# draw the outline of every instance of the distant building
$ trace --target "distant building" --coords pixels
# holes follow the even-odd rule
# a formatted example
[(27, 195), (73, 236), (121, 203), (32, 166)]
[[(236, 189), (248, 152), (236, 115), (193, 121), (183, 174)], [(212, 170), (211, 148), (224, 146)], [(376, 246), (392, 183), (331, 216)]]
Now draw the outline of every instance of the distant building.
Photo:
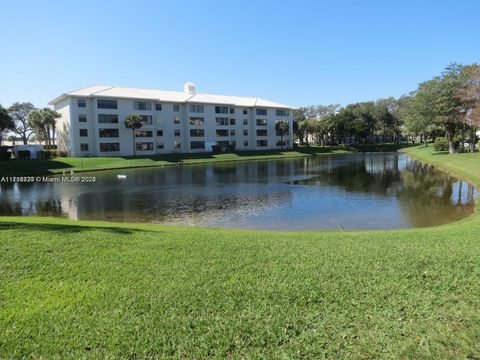
[[(237, 150), (253, 150), (291, 148), (293, 144), (293, 109), (288, 106), (259, 98), (216, 95), (197, 93), (193, 83), (185, 83), (183, 92), (102, 86), (94, 86), (66, 93), (49, 102), (61, 116), (57, 123), (57, 144), (59, 150), (67, 150), (71, 156), (133, 156), (132, 130), (125, 127), (124, 122), (126, 116), (133, 113), (141, 116), (143, 126), (135, 132), (136, 155), (149, 155), (171, 153), (207, 152), (212, 150), (212, 146), (227, 147)], [(289, 125), (289, 134), (283, 137), (283, 146), (275, 128), (276, 121), (286, 120)]]

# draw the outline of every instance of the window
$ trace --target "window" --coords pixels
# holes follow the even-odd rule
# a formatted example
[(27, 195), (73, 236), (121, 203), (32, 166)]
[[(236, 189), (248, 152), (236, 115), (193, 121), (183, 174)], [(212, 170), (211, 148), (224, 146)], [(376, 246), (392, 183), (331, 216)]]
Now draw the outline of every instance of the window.
[(235, 125), (236, 122), (234, 118), (231, 118), (230, 121), (230, 125)]
[(224, 137), (229, 136), (229, 131), (225, 129), (217, 129), (216, 132), (216, 136), (219, 137)]
[(203, 141), (191, 141), (190, 144), (190, 148), (193, 149), (205, 149), (205, 142)]
[(156, 134), (158, 135), (156, 136), (162, 137), (163, 135), (163, 130), (157, 130)]
[(143, 101), (135, 101), (133, 102), (134, 108), (134, 110), (140, 110), (147, 111), (151, 111), (152, 107), (152, 106), (151, 102)]
[(164, 149), (164, 144), (162, 143), (158, 143), (157, 145), (157, 149)]
[(98, 122), (101, 123), (118, 123), (118, 115), (112, 114), (98, 114)]
[(256, 133), (257, 136), (267, 136), (267, 130), (264, 130), (260, 129), (262, 130), (257, 130)]
[(267, 114), (267, 109), (261, 108), (257, 108), (256, 111), (256, 115), (262, 116), (266, 116)]
[(88, 129), (79, 129), (79, 133), (80, 137), (88, 137)]
[(173, 147), (175, 148), (173, 149), (180, 149), (181, 147), (181, 142), (179, 141), (174, 141)]
[(140, 122), (145, 125), (149, 125), (152, 124), (152, 116), (150, 115), (140, 115)]
[(80, 108), (86, 108), (86, 100), (84, 99), (78, 99), (77, 102), (77, 107)]
[(243, 119), (243, 125), (246, 125), (244, 126), (248, 125), (248, 119)]
[(229, 113), (229, 109), (228, 106), (215, 106), (215, 113), (220, 114), (227, 114)]
[(155, 110), (158, 111), (162, 111), (162, 104), (160, 103), (155, 103)]
[(216, 125), (219, 126), (225, 126), (229, 125), (229, 119), (227, 118), (216, 118)]
[(204, 125), (204, 118), (202, 117), (190, 117), (189, 120), (190, 125)]
[(120, 144), (118, 143), (100, 143), (100, 152), (116, 152), (120, 151)]
[(248, 136), (248, 130), (246, 129), (243, 130), (243, 135), (246, 136)]
[(88, 144), (84, 143), (80, 144), (80, 151), (88, 151)]
[(243, 108), (243, 114), (246, 115), (248, 114), (248, 109), (247, 108)]
[(175, 112), (179, 112), (180, 110), (180, 105), (178, 104), (174, 104), (173, 107), (173, 111)]
[(284, 141), (278, 140), (276, 142), (276, 146), (288, 146), (289, 142), (288, 140), (282, 140)]
[(274, 111), (276, 112), (275, 113), (277, 117), (280, 117), (289, 116), (289, 112), (287, 110), (283, 109), (278, 109)]
[(78, 121), (81, 122), (87, 122), (87, 115), (83, 114), (79, 114), (78, 117)]
[(231, 129), (230, 132), (230, 136), (235, 136), (235, 129)]
[(135, 137), (151, 137), (153, 136), (153, 132), (148, 130), (136, 130), (135, 133)]
[(190, 104), (189, 107), (189, 111), (192, 113), (203, 113), (204, 111), (204, 107), (205, 106), (201, 105)]
[(224, 147), (228, 147), (230, 146), (230, 142), (228, 141), (217, 141), (216, 144), (217, 146)]
[(267, 140), (257, 140), (257, 147), (266, 147), (268, 143), (267, 144)]
[(181, 117), (175, 116), (173, 120), (173, 123), (176, 124), (180, 124), (180, 118)]
[(266, 126), (267, 124), (267, 120), (265, 119), (256, 119), (256, 125), (259, 126)]
[(154, 149), (153, 142), (136, 142), (136, 150), (141, 151), (147, 151), (152, 150)]
[(99, 137), (104, 138), (118, 138), (119, 136), (119, 130), (117, 129), (99, 129)]
[(174, 136), (175, 136), (179, 137), (180, 135), (180, 129), (175, 129), (174, 132)]
[(229, 108), (229, 113), (232, 114), (236, 113), (235, 112), (235, 109), (232, 107)]
[(248, 147), (248, 140), (244, 140), (243, 142), (243, 146), (246, 147)]
[(190, 132), (190, 137), (204, 137), (204, 129), (191, 129)]
[(97, 102), (97, 108), (100, 109), (116, 109), (118, 108), (118, 104), (116, 100), (110, 100), (102, 99), (98, 99)]

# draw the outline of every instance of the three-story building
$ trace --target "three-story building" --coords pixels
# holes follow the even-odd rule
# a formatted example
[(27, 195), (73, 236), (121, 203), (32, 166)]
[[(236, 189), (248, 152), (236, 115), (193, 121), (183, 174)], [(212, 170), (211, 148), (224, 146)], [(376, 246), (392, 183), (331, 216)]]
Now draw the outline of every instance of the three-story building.
[[(71, 156), (131, 156), (134, 152), (134, 145), (137, 155), (150, 155), (172, 153), (209, 152), (216, 146), (220, 149), (228, 148), (238, 150), (287, 149), (293, 147), (293, 109), (288, 106), (259, 98), (216, 95), (197, 93), (193, 83), (185, 83), (183, 92), (103, 86), (93, 86), (63, 94), (50, 102), (61, 116), (57, 122), (57, 143), (59, 149), (68, 151)], [(124, 120), (130, 114), (137, 114), (141, 116), (142, 127), (136, 130), (133, 138), (132, 130), (125, 127)], [(289, 129), (288, 134), (281, 136), (276, 131), (277, 121), (287, 121)]]

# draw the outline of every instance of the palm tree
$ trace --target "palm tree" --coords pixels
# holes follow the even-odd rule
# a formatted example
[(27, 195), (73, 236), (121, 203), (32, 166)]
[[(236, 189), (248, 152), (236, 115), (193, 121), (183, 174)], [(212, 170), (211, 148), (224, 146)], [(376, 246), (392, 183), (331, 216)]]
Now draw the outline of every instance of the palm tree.
[(136, 114), (129, 114), (125, 119), (125, 127), (129, 129), (132, 129), (133, 149), (134, 156), (136, 156), (135, 135), (135, 130), (141, 128), (142, 124), (140, 115)]
[(278, 137), (278, 134), (281, 138), (281, 148), (283, 151), (283, 137), (288, 134), (289, 130), (289, 125), (287, 121), (281, 120), (276, 122), (275, 127), (276, 133)]
[(43, 114), (41, 110), (35, 110), (30, 113), (27, 120), (28, 126), (32, 129), (35, 134), (36, 140), (38, 141), (45, 140), (45, 145), (49, 145), (49, 135), (46, 127), (45, 126)]
[(51, 109), (47, 108), (42, 109), (33, 111), (28, 115), (28, 124), (33, 130), (36, 134), (37, 139), (45, 141), (46, 145), (50, 146), (51, 145), (55, 146), (55, 139), (56, 119), (62, 116), (55, 111)]
[(56, 123), (56, 119), (61, 117), (61, 115), (55, 111), (51, 109), (47, 108), (41, 109), (44, 124), (47, 129), (49, 139), (50, 137), (50, 128), (51, 130), (51, 139), (53, 148), (55, 148), (55, 143)]

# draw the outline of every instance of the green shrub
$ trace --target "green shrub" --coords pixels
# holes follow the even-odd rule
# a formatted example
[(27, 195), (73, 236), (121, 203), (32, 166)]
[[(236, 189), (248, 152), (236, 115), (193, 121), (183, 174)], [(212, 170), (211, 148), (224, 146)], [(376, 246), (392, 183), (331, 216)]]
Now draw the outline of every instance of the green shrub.
[(0, 151), (0, 161), (6, 161), (11, 159), (12, 153), (9, 151)]
[(52, 150), (43, 150), (41, 153), (41, 157), (45, 159), (51, 159), (54, 155)]
[(449, 149), (448, 141), (444, 138), (437, 138), (434, 143), (433, 146), (434, 150), (437, 151), (448, 151)]
[(30, 159), (31, 154), (30, 150), (19, 150), (18, 153), (18, 158), (21, 159)]
[(63, 150), (59, 150), (57, 151), (58, 157), (67, 157), (69, 156), (68, 151)]

